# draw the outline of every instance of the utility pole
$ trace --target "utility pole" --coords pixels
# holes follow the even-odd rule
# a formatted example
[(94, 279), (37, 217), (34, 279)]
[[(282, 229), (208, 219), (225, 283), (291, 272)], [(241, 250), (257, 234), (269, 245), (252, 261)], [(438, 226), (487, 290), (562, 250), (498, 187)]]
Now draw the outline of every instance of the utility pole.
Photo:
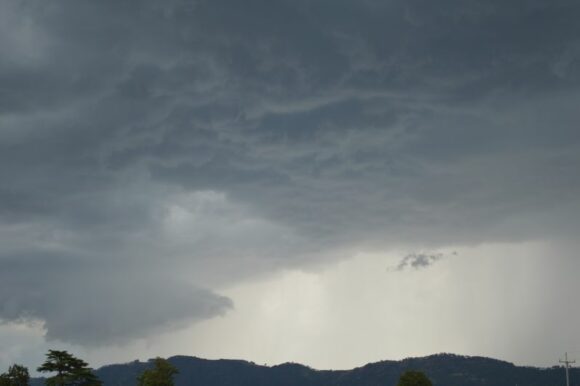
[(566, 374), (566, 386), (570, 386), (569, 373), (569, 365), (572, 364), (576, 363), (576, 361), (574, 360), (572, 361), (568, 360), (568, 356), (566, 351), (565, 356), (565, 360), (559, 360), (559, 363), (563, 363), (565, 364)]

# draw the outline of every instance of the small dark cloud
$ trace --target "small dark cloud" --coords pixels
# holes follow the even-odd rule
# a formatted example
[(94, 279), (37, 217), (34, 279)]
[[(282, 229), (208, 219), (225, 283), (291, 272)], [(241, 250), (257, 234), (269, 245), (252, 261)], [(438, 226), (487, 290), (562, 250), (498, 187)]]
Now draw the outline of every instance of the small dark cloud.
[(421, 269), (426, 268), (432, 265), (436, 262), (444, 258), (446, 256), (442, 253), (411, 253), (402, 258), (398, 265), (393, 269), (397, 271), (402, 271), (408, 268), (417, 269)]

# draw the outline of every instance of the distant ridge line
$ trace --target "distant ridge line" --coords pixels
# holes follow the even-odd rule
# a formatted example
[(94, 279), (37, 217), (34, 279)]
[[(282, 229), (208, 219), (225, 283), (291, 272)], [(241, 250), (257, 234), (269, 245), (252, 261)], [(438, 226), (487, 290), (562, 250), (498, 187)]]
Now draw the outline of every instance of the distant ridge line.
[[(383, 386), (395, 386), (400, 374), (407, 370), (419, 370), (425, 372), (435, 386), (565, 386), (565, 373), (561, 366), (546, 368), (527, 366), (519, 366), (507, 361), (481, 356), (472, 356), (444, 353), (440, 353), (421, 357), (411, 357), (400, 360), (387, 360), (369, 363), (349, 370), (318, 370), (299, 363), (289, 362), (268, 366), (240, 359), (205, 359), (193, 356), (177, 355), (167, 359), (181, 371), (175, 378), (175, 386)], [(137, 376), (152, 365), (151, 360), (105, 365), (95, 371), (105, 386), (135, 386)], [(570, 368), (571, 386), (580, 386), (580, 369)], [(31, 386), (39, 386), (43, 384), (42, 379), (36, 378), (31, 382)]]

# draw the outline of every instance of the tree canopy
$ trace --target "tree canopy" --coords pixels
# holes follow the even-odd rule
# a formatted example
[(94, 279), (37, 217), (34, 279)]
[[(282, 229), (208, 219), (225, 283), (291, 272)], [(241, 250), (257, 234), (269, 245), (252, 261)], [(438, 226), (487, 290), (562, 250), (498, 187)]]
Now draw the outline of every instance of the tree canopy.
[(429, 379), (423, 372), (419, 371), (406, 371), (401, 375), (399, 380), (397, 386), (432, 386), (432, 382)]
[(7, 372), (0, 375), (0, 386), (28, 386), (30, 377), (29, 374), (28, 369), (21, 365), (15, 364), (10, 366)]
[(170, 362), (165, 359), (157, 357), (154, 361), (154, 368), (146, 370), (138, 377), (138, 386), (174, 386), (173, 377), (178, 371)]
[(99, 386), (103, 384), (96, 376), (86, 362), (65, 351), (50, 350), (46, 355), (46, 361), (36, 370), (40, 372), (48, 372), (57, 373), (53, 376), (46, 379), (46, 386)]

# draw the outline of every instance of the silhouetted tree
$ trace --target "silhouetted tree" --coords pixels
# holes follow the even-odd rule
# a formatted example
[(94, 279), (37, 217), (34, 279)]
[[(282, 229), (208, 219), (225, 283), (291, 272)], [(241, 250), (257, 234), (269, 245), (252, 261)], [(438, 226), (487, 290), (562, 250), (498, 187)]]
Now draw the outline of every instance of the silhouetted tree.
[(138, 377), (138, 386), (174, 386), (173, 377), (179, 371), (165, 359), (157, 357), (154, 361), (154, 368), (146, 370)]
[(432, 384), (428, 377), (422, 372), (418, 371), (406, 371), (401, 375), (399, 380), (397, 386), (432, 386)]
[(57, 374), (46, 379), (46, 386), (99, 386), (103, 384), (96, 376), (86, 362), (75, 357), (66, 351), (49, 350), (46, 356), (47, 358), (44, 364), (36, 370), (40, 372), (52, 372)]
[(15, 364), (10, 366), (7, 372), (0, 375), (0, 386), (28, 386), (30, 377), (29, 374), (28, 369), (21, 365)]

